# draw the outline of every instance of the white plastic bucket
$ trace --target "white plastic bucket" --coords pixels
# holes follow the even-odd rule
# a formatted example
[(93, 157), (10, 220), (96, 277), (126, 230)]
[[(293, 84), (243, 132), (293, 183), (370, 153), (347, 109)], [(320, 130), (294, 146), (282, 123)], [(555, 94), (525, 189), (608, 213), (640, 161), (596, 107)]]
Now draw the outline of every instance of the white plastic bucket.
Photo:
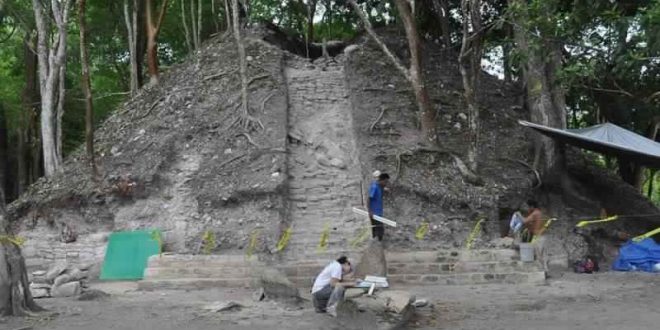
[(533, 262), (534, 260), (534, 249), (533, 244), (529, 243), (521, 243), (519, 244), (520, 250), (520, 260), (523, 262)]

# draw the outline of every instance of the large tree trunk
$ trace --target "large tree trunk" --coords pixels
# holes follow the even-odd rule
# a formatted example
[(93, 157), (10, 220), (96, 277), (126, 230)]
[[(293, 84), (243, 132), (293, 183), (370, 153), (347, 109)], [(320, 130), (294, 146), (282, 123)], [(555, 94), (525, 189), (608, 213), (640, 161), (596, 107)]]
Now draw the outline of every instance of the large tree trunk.
[(36, 152), (38, 155), (41, 151), (40, 145), (32, 142), (38, 140), (38, 131), (33, 129), (35, 126), (34, 122), (38, 110), (36, 106), (39, 102), (39, 96), (37, 70), (37, 57), (34, 51), (35, 46), (32, 32), (26, 32), (23, 42), (23, 52), (25, 67), (25, 85), (22, 92), (22, 98), (23, 108), (20, 115), (20, 124), (17, 130), (18, 141), (17, 162), (18, 167), (17, 172), (17, 187), (16, 192), (19, 196), (28, 185), (32, 183), (30, 179), (31, 165), (35, 160), (31, 157), (33, 149), (37, 149)]
[(89, 64), (87, 43), (86, 18), (86, 0), (79, 0), (79, 19), (80, 41), (81, 67), (81, 85), (85, 98), (85, 136), (87, 156), (94, 173), (96, 168), (94, 157), (94, 141), (93, 106), (93, 100), (91, 88), (91, 84)]
[(195, 49), (199, 49), (198, 36), (198, 34), (196, 20), (197, 15), (196, 14), (196, 6), (195, 1), (197, 0), (190, 0), (190, 17), (192, 33), (192, 38), (193, 48)]
[[(515, 40), (520, 53), (525, 54), (526, 61), (523, 63), (522, 74), (527, 94), (527, 105), (530, 111), (532, 122), (551, 127), (561, 129), (566, 128), (565, 102), (565, 92), (558, 83), (556, 75), (561, 66), (561, 46), (558, 41), (545, 39), (541, 36), (539, 47), (531, 47), (528, 38), (529, 31), (523, 29), (524, 24), (519, 24), (527, 21), (526, 4), (520, 0), (508, 0), (512, 3), (516, 3), (522, 10), (517, 19), (514, 30)], [(548, 178), (543, 182), (554, 181), (551, 179), (563, 179), (565, 172), (565, 155), (563, 146), (550, 138), (536, 135), (536, 153), (534, 165), (544, 177)]]
[(229, 7), (229, 0), (224, 0), (226, 21), (226, 31), (230, 31), (232, 30), (232, 26), (231, 11)]
[(4, 193), (0, 189), (0, 315), (12, 315), (21, 316), (31, 312), (43, 310), (34, 302), (30, 292), (25, 263), (21, 253), (20, 247), (13, 243), (14, 239), (11, 235), (9, 221), (5, 208), (4, 197)]
[(192, 37), (186, 16), (186, 11), (185, 2), (188, 0), (181, 0), (181, 13), (182, 23), (184, 30), (184, 34), (189, 53), (193, 53), (194, 47)]
[(483, 50), (483, 38), (481, 16), (481, 0), (461, 0), (461, 11), (463, 19), (463, 25), (462, 42), (459, 57), (459, 66), (462, 78), (465, 99), (468, 110), (469, 136), (469, 144), (467, 150), (467, 161), (469, 169), (476, 173), (478, 169), (479, 125), (479, 106), (475, 92), (478, 88), (479, 77), (481, 69), (481, 61)]
[(157, 40), (167, 8), (168, 0), (162, 0), (161, 7), (156, 21), (154, 23), (154, 18), (152, 12), (152, 0), (145, 0), (146, 9), (145, 10), (146, 16), (147, 48), (147, 63), (150, 80), (150, 84), (154, 85), (158, 83), (159, 72)]
[(360, 18), (367, 32), (375, 43), (380, 47), (393, 64), (411, 84), (413, 88), (419, 112), (422, 134), (427, 142), (437, 143), (437, 138), (435, 120), (435, 112), (432, 108), (429, 96), (424, 84), (423, 74), (421, 70), (421, 62), (419, 44), (419, 39), (410, 8), (404, 0), (396, 0), (399, 12), (403, 19), (409, 44), (411, 56), (411, 66), (408, 70), (397, 57), (391, 52), (387, 46), (378, 36), (375, 32), (368, 18), (354, 0), (348, 0), (356, 13)]
[(203, 13), (202, 0), (198, 0), (197, 9), (197, 27), (196, 31), (197, 49), (201, 49), (201, 41), (203, 17), (202, 16)]
[[(8, 162), (8, 154), (7, 150), (8, 144), (7, 137), (8, 139), (5, 111), (0, 101), (0, 189), (5, 190), (7, 186), (9, 175), (9, 167), (7, 166)], [(1, 203), (5, 201), (0, 201)]]
[(60, 136), (58, 128), (58, 110), (61, 106), (58, 100), (64, 101), (64, 91), (60, 91), (58, 99), (58, 88), (63, 89), (62, 82), (59, 75), (63, 75), (66, 56), (67, 26), (72, 0), (51, 0), (50, 10), (56, 26), (56, 31), (52, 38), (55, 42), (50, 46), (50, 25), (45, 12), (41, 1), (33, 0), (33, 6), (38, 34), (38, 46), (39, 78), (41, 94), (41, 123), (44, 167), (46, 176), (51, 176), (61, 168), (61, 154), (57, 152), (61, 145), (56, 141)]
[(451, 34), (449, 16), (449, 7), (448, 0), (432, 0), (433, 8), (437, 18), (440, 23), (441, 30), (443, 37), (443, 45), (447, 48), (451, 47)]
[(316, 10), (317, 4), (317, 0), (309, 0), (307, 4), (307, 34), (306, 38), (307, 44), (307, 57), (310, 58), (310, 51), (311, 45), (314, 40), (314, 22), (313, 22)]
[(138, 79), (139, 72), (138, 63), (137, 40), (137, 28), (138, 24), (137, 20), (138, 4), (138, 0), (133, 0), (133, 6), (130, 10), (129, 0), (124, 0), (124, 14), (125, 24), (127, 31), (127, 35), (130, 63), (130, 87), (131, 95), (135, 96), (139, 88), (139, 77)]
[(396, 4), (403, 21), (409, 46), (411, 58), (410, 71), (410, 80), (415, 94), (418, 107), (420, 111), (421, 124), (422, 132), (428, 142), (437, 143), (436, 120), (435, 112), (425, 85), (425, 81), (422, 68), (421, 57), (421, 52), (419, 36), (411, 9), (407, 1), (403, 0), (395, 0)]

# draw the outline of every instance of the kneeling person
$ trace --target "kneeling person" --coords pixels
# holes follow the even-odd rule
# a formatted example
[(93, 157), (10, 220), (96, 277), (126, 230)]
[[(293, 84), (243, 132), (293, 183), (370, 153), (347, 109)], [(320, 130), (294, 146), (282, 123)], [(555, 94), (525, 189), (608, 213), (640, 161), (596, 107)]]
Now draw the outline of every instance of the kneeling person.
[(347, 277), (351, 271), (351, 265), (346, 256), (343, 256), (327, 265), (316, 278), (312, 289), (312, 293), (314, 306), (318, 313), (327, 312), (333, 315), (336, 313), (336, 307), (338, 302), (344, 299), (344, 289), (347, 287), (355, 286), (354, 282), (341, 281)]

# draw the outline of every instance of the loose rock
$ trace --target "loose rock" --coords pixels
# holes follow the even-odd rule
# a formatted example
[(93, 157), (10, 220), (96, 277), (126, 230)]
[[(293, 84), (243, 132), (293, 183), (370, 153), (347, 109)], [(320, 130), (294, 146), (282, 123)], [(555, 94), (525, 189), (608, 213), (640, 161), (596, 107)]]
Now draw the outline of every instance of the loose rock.
[(78, 295), (81, 293), (81, 286), (79, 282), (70, 282), (64, 284), (60, 286), (54, 286), (51, 290), (51, 296), (55, 298), (66, 297), (70, 297)]

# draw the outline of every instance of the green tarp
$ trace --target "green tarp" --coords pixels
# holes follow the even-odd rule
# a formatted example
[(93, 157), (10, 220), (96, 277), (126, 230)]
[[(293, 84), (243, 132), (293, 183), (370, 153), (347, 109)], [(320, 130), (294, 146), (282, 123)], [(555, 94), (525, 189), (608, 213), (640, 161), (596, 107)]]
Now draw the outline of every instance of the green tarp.
[(105, 258), (100, 277), (101, 280), (133, 280), (142, 279), (144, 271), (147, 265), (148, 257), (160, 253), (160, 244), (158, 240), (161, 232), (152, 230), (143, 230), (137, 231), (115, 232), (110, 235), (105, 255)]

